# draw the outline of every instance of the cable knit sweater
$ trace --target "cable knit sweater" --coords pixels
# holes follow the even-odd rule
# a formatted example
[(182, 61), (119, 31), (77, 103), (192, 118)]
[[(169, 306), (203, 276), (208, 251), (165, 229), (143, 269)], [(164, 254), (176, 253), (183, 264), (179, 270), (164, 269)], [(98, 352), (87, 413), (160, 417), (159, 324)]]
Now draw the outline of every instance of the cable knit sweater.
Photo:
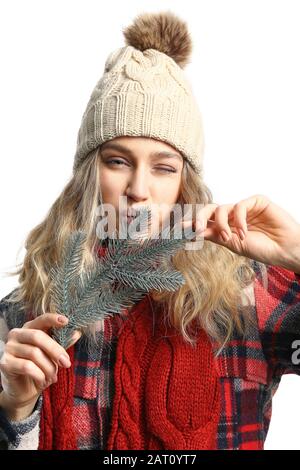
[[(114, 333), (113, 320), (105, 319), (104, 335), (99, 333), (99, 346), (95, 355), (88, 353), (81, 339), (75, 344), (73, 368), (75, 373), (73, 423), (76, 433), (78, 449), (263, 449), (271, 418), (272, 398), (278, 387), (282, 375), (286, 373), (300, 373), (300, 367), (292, 361), (292, 342), (300, 335), (300, 276), (282, 268), (266, 265), (253, 261), (256, 277), (255, 281), (242, 292), (240, 309), (249, 309), (254, 322), (244, 339), (236, 333), (220, 355), (216, 356), (217, 345), (203, 330), (199, 331), (197, 345), (194, 349), (185, 343), (176, 331), (165, 325), (151, 308), (148, 295), (131, 311), (126, 320)], [(37, 449), (39, 445), (39, 429), (42, 400), (41, 396), (32, 415), (21, 422), (10, 422), (6, 417), (4, 411), (0, 409), (0, 424), (2, 448)], [(3, 298), (1, 304), (3, 341), (8, 330), (17, 320), (22, 323), (17, 311), (10, 313)]]

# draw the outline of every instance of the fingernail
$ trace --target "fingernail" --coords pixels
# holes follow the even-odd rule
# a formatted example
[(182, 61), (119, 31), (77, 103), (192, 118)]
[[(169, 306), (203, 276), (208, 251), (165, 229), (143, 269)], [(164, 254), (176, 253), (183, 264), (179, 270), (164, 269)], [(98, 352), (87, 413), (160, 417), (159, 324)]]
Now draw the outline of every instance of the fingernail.
[(245, 239), (245, 234), (243, 230), (239, 228), (238, 231), (239, 235), (242, 241), (243, 240)]
[(224, 241), (226, 242), (228, 241), (230, 237), (228, 236), (227, 232), (223, 230), (222, 232), (221, 230), (221, 235)]
[(57, 320), (61, 323), (66, 323), (68, 319), (67, 318), (67, 317), (61, 315), (59, 316), (58, 316)]
[(70, 367), (71, 365), (71, 363), (67, 356), (64, 354), (62, 354), (60, 355), (58, 360), (60, 365), (64, 367)]

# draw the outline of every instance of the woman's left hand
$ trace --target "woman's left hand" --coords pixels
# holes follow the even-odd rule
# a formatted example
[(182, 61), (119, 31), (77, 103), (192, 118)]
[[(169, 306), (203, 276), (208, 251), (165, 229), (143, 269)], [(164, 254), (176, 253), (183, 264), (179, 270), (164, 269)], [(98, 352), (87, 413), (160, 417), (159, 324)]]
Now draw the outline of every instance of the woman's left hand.
[[(295, 272), (300, 273), (300, 224), (286, 211), (271, 201), (268, 197), (258, 194), (242, 200), (235, 204), (226, 204), (222, 205), (210, 204), (203, 206), (197, 219), (200, 223), (196, 223), (196, 232), (206, 239), (224, 246), (237, 254), (269, 264), (282, 266)], [(221, 237), (224, 230), (230, 238), (226, 241)], [(245, 233), (240, 235), (240, 230)]]

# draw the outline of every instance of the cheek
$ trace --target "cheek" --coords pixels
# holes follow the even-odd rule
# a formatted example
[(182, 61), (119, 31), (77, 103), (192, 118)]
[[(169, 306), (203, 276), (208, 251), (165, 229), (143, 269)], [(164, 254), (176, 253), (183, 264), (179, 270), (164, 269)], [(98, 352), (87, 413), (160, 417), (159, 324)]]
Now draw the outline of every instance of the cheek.
[(116, 209), (119, 201), (119, 196), (123, 194), (122, 180), (115, 174), (114, 174), (103, 167), (100, 174), (100, 183), (102, 195), (103, 203), (107, 203), (112, 204)]
[(106, 169), (102, 167), (100, 175), (100, 184), (102, 196), (102, 200), (104, 204), (108, 204), (113, 207), (116, 218), (110, 213), (105, 215), (110, 226), (114, 231), (115, 223), (118, 219), (117, 213), (118, 215), (118, 210), (119, 196), (122, 195), (122, 187), (121, 183), (118, 178)]
[(179, 197), (180, 192), (181, 182), (180, 178), (176, 179), (162, 182), (156, 186), (156, 190), (155, 191), (156, 193), (155, 198), (157, 203), (173, 204), (176, 203)]
[(156, 203), (161, 205), (159, 212), (159, 218), (161, 223), (164, 220), (168, 220), (169, 216), (171, 210), (173, 205), (179, 200), (181, 184), (181, 180), (179, 179), (175, 181), (169, 181), (167, 185), (165, 181), (162, 187), (156, 188), (156, 192), (155, 201)]

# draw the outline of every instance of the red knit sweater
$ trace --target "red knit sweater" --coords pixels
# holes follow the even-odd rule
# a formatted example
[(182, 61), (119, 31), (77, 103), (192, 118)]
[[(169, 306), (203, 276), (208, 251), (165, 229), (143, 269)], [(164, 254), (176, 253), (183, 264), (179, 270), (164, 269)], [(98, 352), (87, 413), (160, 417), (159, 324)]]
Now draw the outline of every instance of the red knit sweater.
[[(141, 449), (216, 449), (217, 425), (220, 413), (220, 393), (218, 376), (215, 368), (211, 343), (203, 330), (199, 332), (197, 344), (194, 348), (183, 341), (182, 337), (173, 328), (166, 326), (161, 315), (152, 313), (147, 295), (143, 300), (139, 302), (130, 316), (122, 325), (118, 340), (114, 373), (114, 391), (111, 426), (106, 449), (134, 450)], [(57, 382), (43, 392), (43, 406), (40, 424), (40, 440), (39, 449), (76, 449), (76, 431), (72, 424), (73, 389), (74, 385), (74, 346), (68, 350), (73, 366), (68, 369), (60, 368)], [(189, 392), (187, 401), (187, 388)]]
[[(204, 331), (200, 333), (197, 345), (195, 349), (183, 342), (180, 335), (171, 329), (166, 329), (161, 319), (153, 332), (153, 319), (148, 307), (149, 301), (145, 299), (133, 321), (126, 324), (118, 342), (115, 371), (115, 394), (113, 404), (112, 424), (108, 441), (108, 449), (209, 449), (216, 448), (216, 428), (220, 413), (220, 399), (218, 377), (214, 366), (211, 345)], [(189, 391), (189, 400), (185, 400), (187, 387)]]

